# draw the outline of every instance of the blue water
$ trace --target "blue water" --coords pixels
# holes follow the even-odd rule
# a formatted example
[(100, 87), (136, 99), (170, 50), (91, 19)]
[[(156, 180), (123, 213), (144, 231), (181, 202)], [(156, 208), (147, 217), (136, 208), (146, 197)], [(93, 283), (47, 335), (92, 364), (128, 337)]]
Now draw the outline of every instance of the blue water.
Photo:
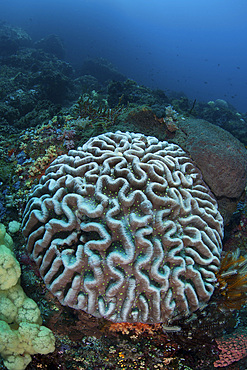
[(218, 99), (224, 99), (233, 105), (241, 112), (247, 112), (247, 23), (246, 19), (247, 9), (247, 0), (242, 0), (56, 0), (0, 0), (0, 19), (25, 29), (35, 41), (50, 34), (55, 34), (60, 36), (64, 42), (66, 49), (66, 60), (76, 66), (80, 66), (86, 57), (102, 57), (107, 59), (111, 62), (123, 73), (141, 84), (154, 88), (183, 92), (190, 98), (206, 101)]

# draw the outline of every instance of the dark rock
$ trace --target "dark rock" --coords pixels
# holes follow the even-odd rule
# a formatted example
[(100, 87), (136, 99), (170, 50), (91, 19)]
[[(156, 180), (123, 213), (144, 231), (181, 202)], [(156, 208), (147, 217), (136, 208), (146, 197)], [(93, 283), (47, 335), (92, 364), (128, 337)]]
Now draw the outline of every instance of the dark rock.
[(112, 81), (109, 83), (107, 88), (108, 92), (108, 103), (111, 108), (115, 106), (119, 103), (119, 100), (121, 100), (121, 104), (126, 105), (132, 104), (139, 105), (145, 105), (151, 107), (155, 114), (159, 114), (158, 112), (165, 114), (165, 107), (169, 102), (169, 101), (166, 95), (158, 90), (153, 91), (151, 89), (141, 85), (139, 85), (134, 80), (128, 79), (124, 81)]
[(84, 62), (80, 70), (80, 74), (85, 75), (90, 75), (96, 77), (99, 82), (103, 84), (107, 81), (113, 80), (114, 81), (122, 81), (126, 80), (126, 77), (115, 69), (115, 67), (108, 61), (102, 58), (97, 58), (99, 59), (89, 59), (85, 61)]
[(221, 128), (203, 120), (188, 118), (177, 123), (179, 129), (172, 141), (176, 143), (189, 153), (202, 173), (204, 180), (217, 198), (223, 197), (230, 198), (239, 198), (245, 189), (247, 172), (247, 151), (242, 143), (228, 132)]
[(65, 55), (65, 50), (64, 45), (61, 39), (56, 35), (50, 35), (44, 38), (35, 43), (35, 47), (39, 49), (41, 49), (45, 52), (53, 55), (60, 59), (64, 59)]
[(0, 26), (0, 56), (6, 56), (14, 54), (21, 47), (27, 47), (31, 45), (32, 41), (30, 37), (23, 29), (16, 27), (15, 27), (2, 23)]
[(84, 92), (84, 93), (88, 93), (90, 94), (93, 90), (97, 91), (101, 89), (102, 87), (102, 86), (95, 77), (94, 77), (90, 75), (84, 75), (79, 77), (74, 81), (80, 86), (80, 90)]

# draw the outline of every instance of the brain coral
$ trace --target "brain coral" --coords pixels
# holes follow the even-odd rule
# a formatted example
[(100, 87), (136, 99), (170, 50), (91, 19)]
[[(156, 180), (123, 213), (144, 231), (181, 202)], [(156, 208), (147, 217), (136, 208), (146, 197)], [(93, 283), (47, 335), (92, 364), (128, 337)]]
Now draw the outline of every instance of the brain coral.
[(53, 162), (34, 190), (24, 212), (23, 225), (24, 236), (28, 237), (27, 250), (39, 267), (42, 276), (48, 288), (58, 299), (64, 305), (83, 310), (97, 317), (104, 317), (115, 322), (166, 322), (178, 314), (186, 315), (194, 311), (210, 298), (214, 289), (215, 273), (219, 268), (223, 227), (222, 219), (215, 200), (201, 177), (201, 173), (182, 149), (176, 145), (140, 134), (119, 132), (108, 133), (92, 138), (81, 148), (69, 151), (68, 155), (62, 155)]

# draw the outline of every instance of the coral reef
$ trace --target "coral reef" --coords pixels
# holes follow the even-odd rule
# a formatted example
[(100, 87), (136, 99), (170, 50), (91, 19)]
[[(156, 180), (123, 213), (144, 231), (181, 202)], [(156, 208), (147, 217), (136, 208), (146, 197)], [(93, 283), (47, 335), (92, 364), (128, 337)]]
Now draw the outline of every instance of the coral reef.
[[(6, 289), (1, 296), (1, 320), (15, 319), (15, 298), (24, 294), (19, 284), (20, 265), (22, 270), (21, 284), (26, 294), (37, 302), (39, 309), (25, 296), (24, 302), (29, 305), (30, 311), (23, 307), (24, 317), (36, 316), (41, 325), (40, 310), (43, 324), (51, 329), (56, 338), (56, 350), (45, 355), (34, 353), (34, 337), (39, 331), (21, 324), (18, 337), (20, 348), (26, 347), (26, 336), (30, 338), (28, 351), (33, 359), (26, 369), (97, 370), (145, 369), (186, 370), (209, 370), (215, 366), (230, 369), (247, 369), (246, 342), (246, 329), (247, 324), (245, 256), (247, 252), (247, 201), (243, 194), (246, 183), (246, 149), (237, 142), (236, 137), (247, 146), (247, 114), (238, 112), (229, 102), (219, 99), (205, 103), (197, 99), (191, 100), (183, 94), (170, 91), (153, 90), (123, 76), (106, 59), (88, 60), (76, 70), (64, 60), (64, 47), (55, 34), (34, 43), (24, 30), (0, 21), (0, 217), (14, 240), (14, 245), (7, 235), (0, 242), (12, 248), (3, 252), (10, 263), (9, 274), (1, 267), (2, 277), (7, 275), (6, 285), (17, 281), (16, 297), (7, 296)], [(129, 131), (157, 137), (161, 141), (166, 140), (183, 148), (201, 170), (204, 180), (213, 192), (225, 222), (222, 258), (214, 274), (216, 279), (212, 284), (214, 291), (208, 302), (201, 302), (197, 310), (188, 314), (175, 311), (171, 324), (164, 323), (150, 324), (139, 322), (113, 322), (92, 316), (84, 311), (61, 305), (46, 287), (37, 266), (25, 249), (25, 242), (19, 227), (29, 194), (52, 164), (53, 160), (73, 149), (83, 145), (92, 137), (108, 131)], [(98, 243), (102, 238), (94, 231), (86, 231), (79, 228), (75, 231), (83, 237), (74, 247), (89, 245), (90, 238)], [(135, 244), (135, 230), (129, 227), (134, 221), (125, 215), (133, 209), (126, 207), (122, 221), (126, 224), (126, 236)], [(6, 335), (1, 349), (6, 350), (10, 333), (8, 326), (17, 331), (18, 324), (15, 320), (14, 327), (8, 321), (1, 325), (2, 335)], [(71, 209), (79, 218), (78, 224), (89, 223), (89, 219), (73, 205)], [(58, 221), (69, 222), (67, 216), (50, 211), (49, 217)], [(100, 259), (103, 252), (88, 248), (88, 259)], [(64, 252), (74, 245), (59, 244), (59, 252), (66, 261), (70, 256)], [(142, 249), (133, 266), (140, 266), (146, 255)], [(65, 229), (55, 235), (57, 239), (69, 242)], [(89, 287), (94, 276), (89, 266), (85, 277)], [(129, 162), (127, 167), (136, 179), (140, 180), (133, 164)], [(150, 276), (143, 264), (140, 272), (144, 280)], [(121, 276), (125, 269), (116, 264), (113, 271)], [(110, 231), (104, 214), (100, 227)], [(105, 194), (112, 201), (117, 200), (114, 191)], [(118, 252), (123, 259), (124, 250), (117, 248), (107, 253)], [(90, 205), (96, 207), (98, 200), (92, 196), (90, 200)], [(24, 360), (30, 361), (29, 356), (22, 356), (21, 368), (25, 367)], [(142, 238), (151, 243), (154, 237), (150, 234)], [(139, 218), (138, 208), (141, 204), (136, 202), (134, 212)], [(169, 221), (174, 221), (178, 229), (177, 217), (172, 215)], [(173, 234), (170, 239), (179, 239), (181, 235)], [(114, 277), (106, 288), (118, 280)], [(13, 362), (10, 366), (17, 370), (17, 363)], [(152, 280), (154, 289), (158, 289), (156, 281)], [(158, 272), (161, 276), (165, 272), (159, 268)], [(1, 359), (0, 368), (6, 369)], [(225, 130), (231, 132), (233, 136), (225, 134)], [(17, 337), (13, 334), (14, 346)], [(113, 164), (110, 171), (116, 171)], [(118, 235), (116, 229), (112, 235)]]

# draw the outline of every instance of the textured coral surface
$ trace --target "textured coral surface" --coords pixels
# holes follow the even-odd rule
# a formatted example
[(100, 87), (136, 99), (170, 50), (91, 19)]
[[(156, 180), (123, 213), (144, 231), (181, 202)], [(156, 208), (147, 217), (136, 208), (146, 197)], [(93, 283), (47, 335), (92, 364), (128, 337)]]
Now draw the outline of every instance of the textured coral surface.
[(97, 317), (104, 317), (115, 322), (165, 322), (178, 314), (186, 314), (194, 311), (204, 302), (208, 301), (214, 289), (215, 273), (219, 266), (223, 228), (222, 219), (215, 200), (201, 177), (201, 173), (182, 149), (176, 145), (139, 134), (118, 132), (108, 133), (90, 139), (84, 146), (59, 157), (52, 163), (38, 185), (34, 189), (25, 211), (23, 219), (23, 233), (28, 239), (26, 248), (39, 267), (42, 276), (48, 288), (64, 305), (83, 310)]

